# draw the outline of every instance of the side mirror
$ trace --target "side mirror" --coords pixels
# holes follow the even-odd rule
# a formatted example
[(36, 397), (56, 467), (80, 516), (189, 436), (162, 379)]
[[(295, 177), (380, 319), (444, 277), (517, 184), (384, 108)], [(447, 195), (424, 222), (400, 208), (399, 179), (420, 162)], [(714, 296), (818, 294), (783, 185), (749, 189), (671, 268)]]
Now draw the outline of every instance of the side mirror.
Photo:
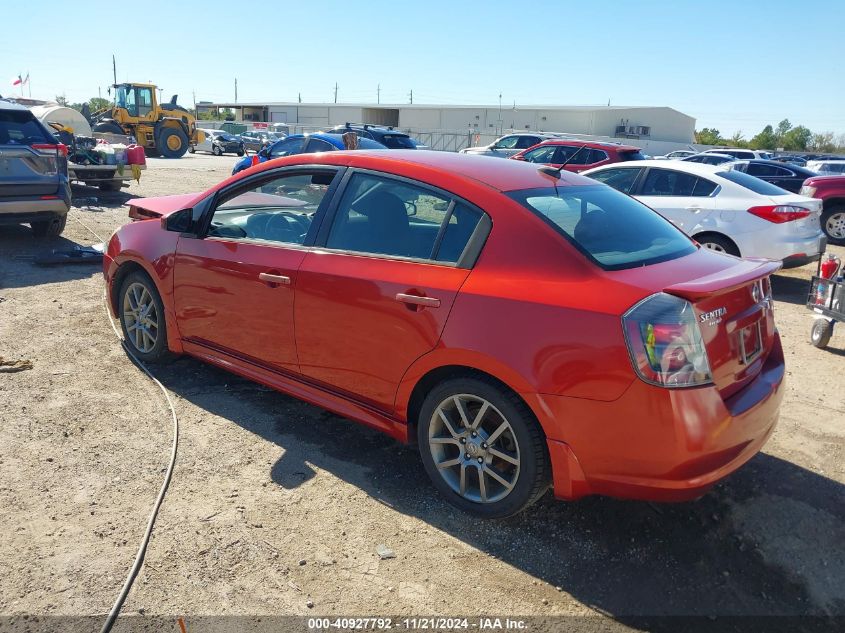
[(520, 156), (516, 155), (511, 157), (512, 159), (520, 161), (526, 161), (528, 160), (524, 157), (526, 156)]
[(258, 153), (258, 155), (265, 158), (269, 158), (269, 146), (264, 146)]
[(192, 225), (192, 209), (184, 209), (163, 217), (161, 219), (164, 230), (182, 233), (191, 231)]

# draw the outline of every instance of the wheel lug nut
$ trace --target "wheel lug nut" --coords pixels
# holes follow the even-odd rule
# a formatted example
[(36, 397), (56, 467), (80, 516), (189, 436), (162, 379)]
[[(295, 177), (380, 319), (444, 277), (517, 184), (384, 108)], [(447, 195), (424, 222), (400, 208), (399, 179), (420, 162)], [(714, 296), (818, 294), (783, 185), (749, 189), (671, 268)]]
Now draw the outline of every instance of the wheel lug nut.
[(479, 456), (477, 460), (479, 464), (483, 463), (483, 458)]
[(481, 446), (483, 449), (487, 449), (487, 444), (483, 442), (482, 442)]
[(466, 443), (466, 438), (463, 438), (463, 436), (460, 440), (461, 443), (464, 444)]
[(470, 458), (470, 456), (467, 452), (464, 456), (466, 460), (469, 460)]
[(477, 437), (477, 433), (473, 431), (471, 434), (471, 435), (473, 438)]

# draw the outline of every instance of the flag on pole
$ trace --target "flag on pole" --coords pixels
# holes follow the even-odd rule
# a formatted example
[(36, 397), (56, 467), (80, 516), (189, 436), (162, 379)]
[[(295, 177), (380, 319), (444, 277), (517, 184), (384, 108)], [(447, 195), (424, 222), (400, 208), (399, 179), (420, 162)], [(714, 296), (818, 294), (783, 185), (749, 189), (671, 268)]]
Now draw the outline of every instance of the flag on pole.
[[(28, 83), (29, 79), (29, 72), (27, 72), (27, 74), (23, 79), (21, 83), (24, 85)], [(19, 77), (20, 79), (20, 74)]]
[(23, 80), (20, 74), (11, 82), (13, 86), (21, 85), (23, 82)]

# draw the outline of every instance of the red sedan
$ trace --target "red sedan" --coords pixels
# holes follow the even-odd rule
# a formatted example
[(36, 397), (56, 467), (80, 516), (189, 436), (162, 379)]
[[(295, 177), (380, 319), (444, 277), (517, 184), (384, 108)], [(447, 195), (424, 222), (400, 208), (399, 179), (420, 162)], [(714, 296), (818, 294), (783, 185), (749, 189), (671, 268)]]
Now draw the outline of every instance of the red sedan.
[(703, 249), (650, 209), (603, 184), (521, 162), (447, 153), (399, 150), (394, 152), (340, 152), (293, 156), (258, 165), (202, 193), (129, 201), (131, 222), (118, 230), (109, 243), (103, 269), (111, 307), (133, 352), (144, 361), (160, 361), (175, 354), (188, 354), (383, 431), (403, 442), (415, 442), (435, 487), (457, 507), (484, 517), (501, 517), (520, 511), (551, 487), (558, 498), (575, 499), (591, 493), (658, 501), (696, 498), (757, 453), (775, 426), (782, 394), (784, 359), (773, 317), (769, 278), (779, 264), (738, 259)]

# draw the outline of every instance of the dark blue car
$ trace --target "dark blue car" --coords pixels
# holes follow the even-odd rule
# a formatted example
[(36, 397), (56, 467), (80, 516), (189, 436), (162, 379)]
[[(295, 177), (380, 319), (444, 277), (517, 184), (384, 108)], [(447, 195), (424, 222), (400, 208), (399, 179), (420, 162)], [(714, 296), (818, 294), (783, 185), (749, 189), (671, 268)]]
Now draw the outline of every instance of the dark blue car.
[[(254, 156), (246, 156), (235, 164), (232, 173), (233, 175), (254, 165), (253, 161), (257, 158), (257, 163), (262, 163), (269, 160), (295, 154), (342, 150), (346, 149), (343, 139), (342, 134), (332, 133), (315, 133), (311, 134), (296, 134), (288, 136), (263, 149)], [(359, 144), (358, 149), (388, 149), (382, 144), (366, 138), (359, 138)]]

